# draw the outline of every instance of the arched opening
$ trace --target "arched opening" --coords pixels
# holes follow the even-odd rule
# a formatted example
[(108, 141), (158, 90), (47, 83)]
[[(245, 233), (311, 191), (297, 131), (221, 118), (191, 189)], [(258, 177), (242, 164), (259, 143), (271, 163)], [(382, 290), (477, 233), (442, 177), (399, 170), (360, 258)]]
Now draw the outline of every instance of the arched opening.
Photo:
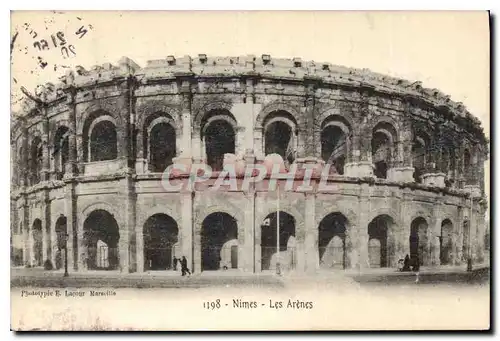
[(318, 243), (320, 267), (328, 269), (344, 269), (346, 266), (346, 236), (347, 218), (339, 212), (335, 213), (332, 213), (323, 218), (319, 226), (319, 230)]
[(143, 157), (148, 160), (149, 171), (154, 172), (163, 172), (166, 168), (172, 164), (177, 152), (176, 149), (176, 134), (174, 121), (170, 115), (160, 112), (148, 115), (144, 123), (142, 136), (143, 136)]
[(238, 267), (237, 251), (238, 241), (238, 230), (237, 221), (229, 214), (221, 212), (217, 212), (209, 215), (205, 218), (202, 224), (201, 237), (201, 271), (235, 268)]
[(211, 110), (202, 121), (202, 138), (204, 142), (207, 160), (207, 164), (211, 167), (213, 171), (220, 171), (223, 169), (224, 155), (228, 153), (233, 154), (235, 153), (235, 142), (236, 134), (235, 130), (236, 126), (236, 121), (229, 111), (223, 110)]
[(394, 261), (394, 242), (392, 234), (393, 233), (392, 229), (394, 222), (390, 216), (386, 215), (380, 215), (373, 219), (368, 226), (368, 247), (369, 263), (371, 268), (390, 267)]
[(426, 139), (417, 136), (413, 142), (412, 147), (412, 158), (414, 170), (414, 178), (415, 182), (419, 183), (423, 182), (421, 176), (422, 176), (425, 169), (427, 158), (427, 149), (428, 145)]
[(92, 212), (86, 219), (83, 226), (84, 238), (84, 244), (87, 249), (87, 268), (90, 270), (115, 270), (119, 268), (119, 254), (118, 243), (120, 238), (118, 225), (114, 217), (107, 211), (98, 209)]
[(295, 268), (296, 262), (295, 233), (295, 221), (294, 217), (287, 213), (280, 210), (279, 215), (279, 250), (280, 252), (278, 260), (277, 247), (277, 227), (278, 221), (276, 212), (269, 214), (264, 220), (261, 226), (261, 270), (275, 270), (277, 261), (279, 261), (281, 269), (286, 269), (290, 270)]
[(452, 241), (453, 227), (452, 222), (448, 219), (444, 219), (441, 225), (440, 249), (440, 265), (450, 265), (452, 262)]
[(346, 162), (347, 150), (347, 137), (345, 133), (339, 126), (331, 124), (324, 127), (321, 132), (321, 152), (322, 158), (326, 164), (330, 164), (334, 166), (338, 174), (343, 175), (344, 173), (344, 166)]
[(64, 265), (63, 253), (66, 246), (67, 224), (67, 219), (65, 216), (61, 215), (56, 222), (55, 228), (57, 244), (57, 249), (55, 259), (55, 263), (54, 265), (56, 269), (61, 269)]
[(13, 258), (13, 262), (15, 266), (19, 266), (23, 265), (23, 255), (24, 251), (23, 248), (24, 244), (23, 237), (23, 225), (21, 221), (17, 230), (18, 231), (14, 231), (14, 235), (15, 241), (13, 244), (11, 241), (13, 255), (12, 253)]
[(409, 240), (410, 246), (410, 258), (418, 261), (418, 265), (428, 265), (428, 260), (430, 259), (428, 243), (428, 225), (425, 219), (421, 217), (417, 217), (411, 224), (411, 228)]
[(54, 139), (53, 154), (54, 162), (54, 166), (56, 174), (57, 179), (62, 179), (66, 171), (66, 165), (69, 160), (69, 129), (64, 126), (60, 126), (57, 130)]
[(274, 154), (279, 154), (288, 165), (294, 162), (296, 155), (297, 134), (296, 129), (297, 125), (294, 117), (289, 113), (283, 110), (279, 110), (270, 113), (266, 116), (263, 123), (264, 131), (264, 149), (265, 155)]
[(176, 255), (175, 248), (178, 242), (178, 226), (176, 221), (171, 217), (165, 214), (154, 214), (145, 221), (143, 232), (144, 238), (144, 254), (145, 270), (169, 270), (173, 269), (173, 259)]
[(442, 161), (441, 166), (441, 170), (445, 175), (446, 173), (445, 184), (446, 187), (452, 187), (455, 181), (456, 159), (453, 145), (451, 142), (447, 142), (443, 148), (441, 157)]
[(43, 163), (43, 145), (41, 140), (39, 137), (35, 137), (32, 142), (30, 152), (30, 185), (34, 185), (40, 182), (41, 178), (40, 177), (41, 172)]
[(113, 160), (117, 158), (117, 137), (116, 128), (113, 122), (109, 120), (100, 120), (102, 121), (94, 122), (95, 124), (92, 128), (91, 126), (89, 144), (90, 160), (91, 162), (100, 161)]
[(374, 167), (374, 175), (378, 178), (387, 178), (387, 173), (389, 168), (392, 167), (392, 160), (394, 152), (394, 142), (397, 136), (395, 129), (391, 124), (385, 122), (381, 122), (374, 127), (372, 133), (371, 147), (372, 149), (372, 160)]
[(164, 122), (161, 122), (156, 124), (151, 128), (149, 136), (149, 160), (150, 170), (153, 172), (164, 172), (167, 167), (173, 164), (173, 159), (176, 155), (176, 137), (175, 130), (172, 125)]
[(33, 249), (34, 256), (35, 266), (43, 266), (43, 242), (42, 221), (39, 219), (35, 219), (32, 226)]

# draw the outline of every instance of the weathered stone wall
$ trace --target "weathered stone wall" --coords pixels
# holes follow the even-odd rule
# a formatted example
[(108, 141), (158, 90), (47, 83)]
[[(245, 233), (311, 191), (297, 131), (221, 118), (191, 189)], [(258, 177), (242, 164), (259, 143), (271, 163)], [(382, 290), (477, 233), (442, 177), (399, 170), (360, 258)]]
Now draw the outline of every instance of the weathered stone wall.
[[(104, 209), (114, 216), (120, 229), (120, 263), (122, 271), (143, 271), (142, 229), (147, 217), (160, 212), (170, 216), (179, 224), (179, 248), (190, 260), (195, 271), (200, 271), (200, 228), (205, 217), (214, 212), (226, 212), (238, 221), (238, 269), (249, 272), (260, 272), (260, 225), (267, 215), (276, 209), (276, 193), (266, 193), (254, 188), (244, 191), (210, 193), (183, 191), (168, 194), (161, 185), (161, 175), (149, 172), (145, 135), (151, 122), (159, 117), (173, 126), (176, 134), (176, 155), (179, 160), (206, 161), (201, 125), (206, 114), (212, 110), (226, 110), (236, 121), (236, 158), (249, 160), (262, 159), (264, 154), (266, 116), (279, 111), (285, 112), (295, 124), (297, 161), (309, 157), (318, 162), (321, 157), (321, 132), (325, 123), (333, 121), (348, 132), (345, 175), (333, 177), (336, 190), (310, 193), (282, 192), (281, 209), (294, 217), (296, 224), (297, 271), (312, 271), (318, 268), (318, 225), (329, 213), (340, 212), (347, 218), (346, 263), (348, 267), (368, 267), (368, 223), (381, 214), (390, 217), (393, 248), (388, 264), (395, 266), (397, 258), (409, 253), (410, 226), (416, 218), (424, 218), (427, 224), (428, 256), (423, 260), (426, 265), (439, 265), (439, 242), (442, 221), (450, 219), (453, 226), (453, 263), (462, 263), (463, 225), (470, 215), (469, 192), (473, 194), (473, 225), (474, 259), (481, 260), (484, 256), (484, 171), (482, 165), (487, 155), (487, 143), (479, 123), (460, 103), (455, 103), (438, 91), (423, 88), (419, 82), (412, 83), (369, 72), (320, 63), (274, 59), (269, 56), (213, 57), (200, 55), (196, 58), (185, 57), (151, 61), (143, 69), (125, 57), (116, 67), (110, 64), (69, 72), (58, 85), (46, 84), (37, 94), (40, 102), (28, 101), (23, 106), (24, 115), (13, 123), (11, 137), (13, 156), (13, 231), (24, 242), (23, 263), (33, 265), (32, 225), (36, 218), (41, 220), (44, 237), (44, 259), (55, 259), (55, 222), (62, 213), (68, 220), (70, 262), (73, 270), (85, 270), (82, 226), (87, 216), (95, 209)], [(88, 130), (94, 120), (105, 117), (114, 123), (117, 134), (117, 159), (112, 161), (88, 162)], [(392, 126), (392, 158), (387, 179), (373, 179), (371, 141), (374, 129), (381, 126)], [(426, 141), (428, 150), (422, 184), (415, 184), (413, 177), (412, 144), (416, 137)], [(56, 133), (61, 127), (68, 128), (69, 156), (63, 178), (58, 174)], [(30, 149), (38, 138), (41, 142), (42, 152), (41, 183), (33, 184), (28, 180), (33, 159)], [(451, 149), (455, 158), (455, 167), (439, 168), (444, 146)], [(464, 169), (463, 155), (466, 148), (473, 157), (468, 170)], [(456, 181), (446, 188), (443, 180), (448, 177)]]

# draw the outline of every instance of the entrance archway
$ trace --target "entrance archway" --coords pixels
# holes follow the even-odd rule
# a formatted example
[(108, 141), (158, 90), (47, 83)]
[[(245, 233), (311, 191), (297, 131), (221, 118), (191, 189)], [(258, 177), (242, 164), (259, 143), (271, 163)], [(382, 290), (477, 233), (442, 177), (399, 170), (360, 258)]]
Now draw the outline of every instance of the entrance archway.
[[(295, 235), (295, 221), (294, 217), (287, 213), (280, 210), (279, 215), (279, 249), (280, 253), (279, 257), (279, 261), (281, 269), (288, 269), (290, 270), (295, 268), (296, 260)], [(276, 269), (276, 263), (278, 259), (277, 250), (277, 213), (273, 212), (265, 218), (261, 227), (261, 270), (272, 270)]]
[(175, 247), (178, 241), (178, 226), (175, 220), (171, 217), (165, 214), (154, 214), (146, 220), (143, 231), (144, 241), (144, 259), (145, 263), (144, 268), (146, 270), (168, 270), (173, 269), (173, 257), (176, 256), (175, 251)]
[(87, 268), (90, 270), (115, 270), (119, 268), (119, 254), (118, 243), (120, 238), (118, 225), (114, 217), (107, 211), (98, 209), (92, 212), (86, 219), (83, 226), (84, 237), (84, 244), (87, 249)]
[(428, 239), (427, 233), (428, 229), (428, 225), (425, 219), (421, 217), (417, 217), (419, 218), (414, 219), (411, 225), (410, 238), (409, 236), (410, 250), (410, 259), (418, 259), (420, 265), (428, 265), (429, 256)]
[(35, 266), (42, 266), (43, 264), (43, 240), (42, 223), (40, 219), (35, 219), (33, 223), (32, 235), (33, 241), (33, 247)]
[(373, 219), (368, 226), (368, 247), (369, 263), (371, 268), (390, 267), (394, 264), (394, 254), (395, 252), (394, 247), (393, 232), (394, 220), (389, 216), (384, 214)]
[(452, 260), (452, 241), (453, 227), (452, 223), (449, 219), (445, 219), (442, 223), (441, 227), (440, 248), (440, 265), (447, 265), (451, 264)]
[(322, 220), (319, 226), (319, 232), (318, 243), (320, 267), (328, 269), (344, 269), (346, 266), (346, 251), (345, 242), (346, 234), (347, 218), (340, 213), (336, 212), (337, 213), (331, 213)]
[(216, 212), (207, 216), (202, 223), (201, 240), (201, 271), (238, 268), (237, 250), (238, 244), (238, 232), (237, 221), (229, 214), (221, 212)]
[(55, 226), (56, 237), (57, 243), (57, 249), (55, 257), (55, 268), (58, 269), (63, 268), (64, 262), (62, 255), (63, 250), (66, 245), (67, 223), (67, 218), (62, 215), (57, 219)]

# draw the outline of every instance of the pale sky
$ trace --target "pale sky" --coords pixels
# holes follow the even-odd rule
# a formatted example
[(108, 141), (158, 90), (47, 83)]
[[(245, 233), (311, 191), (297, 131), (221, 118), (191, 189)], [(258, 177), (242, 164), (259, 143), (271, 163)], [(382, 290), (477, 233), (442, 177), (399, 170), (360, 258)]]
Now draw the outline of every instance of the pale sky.
[[(487, 12), (336, 12), (329, 11), (288, 12), (142, 12), (12, 12), (12, 35), (19, 31), (12, 53), (12, 76), (18, 81), (12, 85), (13, 94), (18, 94), (19, 87), (23, 86), (32, 91), (37, 84), (49, 81), (55, 82), (66, 71), (62, 66), (73, 67), (80, 64), (89, 70), (94, 64), (115, 63), (123, 56), (127, 56), (143, 67), (148, 59), (161, 59), (169, 55), (179, 56), (204, 54), (222, 56), (256, 55), (269, 54), (273, 57), (293, 57), (359, 68), (368, 68), (376, 72), (415, 81), (422, 81), (424, 87), (437, 88), (457, 102), (463, 102), (470, 112), (481, 120), (486, 133), (489, 137), (489, 24)], [(68, 45), (73, 45), (75, 54), (69, 53), (69, 57), (63, 58), (56, 35), (58, 31), (63, 32)], [(50, 47), (40, 52), (32, 43), (44, 38)], [(81, 39), (76, 33), (82, 25), (87, 30), (90, 24), (91, 28)], [(48, 65), (43, 69), (39, 68), (37, 59), (40, 55)], [(54, 35), (59, 48), (54, 48), (51, 35)], [(489, 178), (489, 161), (485, 172)]]

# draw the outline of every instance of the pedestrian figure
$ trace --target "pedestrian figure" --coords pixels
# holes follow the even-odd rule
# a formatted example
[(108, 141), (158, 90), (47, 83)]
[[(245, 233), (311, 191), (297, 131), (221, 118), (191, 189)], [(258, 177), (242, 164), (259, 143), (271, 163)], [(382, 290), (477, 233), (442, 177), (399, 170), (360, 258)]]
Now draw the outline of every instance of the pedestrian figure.
[(186, 276), (185, 275), (187, 272), (190, 276), (191, 274), (191, 273), (187, 266), (187, 260), (185, 256), (182, 256), (181, 262), (181, 266), (182, 276)]
[(179, 259), (174, 256), (173, 261), (174, 272), (175, 271), (177, 271), (177, 266)]
[(410, 271), (410, 258), (408, 254), (405, 257), (403, 266), (403, 270), (401, 271)]

